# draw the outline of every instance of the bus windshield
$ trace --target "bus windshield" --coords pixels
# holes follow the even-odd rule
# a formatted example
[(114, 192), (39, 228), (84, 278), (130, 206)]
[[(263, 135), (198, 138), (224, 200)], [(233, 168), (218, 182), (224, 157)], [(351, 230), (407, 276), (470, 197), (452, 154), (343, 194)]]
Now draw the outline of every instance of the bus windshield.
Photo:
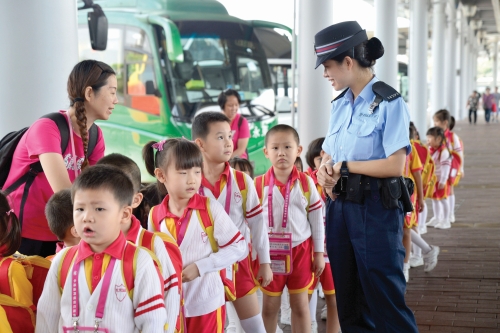
[(174, 116), (190, 119), (201, 109), (211, 105), (217, 104), (217, 98), (221, 91), (228, 89), (234, 89), (238, 91), (244, 104), (258, 105), (270, 111), (274, 111), (274, 95), (269, 71), (264, 52), (251, 26), (230, 22), (196, 21), (177, 21), (176, 24), (180, 32), (185, 61), (181, 63), (171, 62), (175, 97)]

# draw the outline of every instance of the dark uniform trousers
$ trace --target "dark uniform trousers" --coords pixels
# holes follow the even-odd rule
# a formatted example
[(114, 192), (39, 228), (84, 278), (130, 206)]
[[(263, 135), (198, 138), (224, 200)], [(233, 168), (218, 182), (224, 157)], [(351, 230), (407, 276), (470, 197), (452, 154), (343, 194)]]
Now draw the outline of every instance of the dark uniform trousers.
[(328, 199), (326, 219), (327, 250), (335, 283), (338, 312), (342, 331), (344, 333), (381, 332), (408, 333), (419, 332), (412, 311), (407, 307), (404, 297), (406, 286), (403, 270), (405, 251), (402, 243), (404, 214), (401, 208), (385, 209), (382, 204), (378, 188), (371, 191), (365, 191), (365, 199), (363, 205), (346, 200), (341, 194), (335, 201)]

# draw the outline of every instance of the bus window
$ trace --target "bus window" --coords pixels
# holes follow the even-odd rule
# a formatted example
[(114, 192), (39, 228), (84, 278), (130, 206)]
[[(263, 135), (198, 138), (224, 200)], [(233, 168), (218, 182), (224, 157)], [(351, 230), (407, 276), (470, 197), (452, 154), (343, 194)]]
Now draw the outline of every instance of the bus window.
[(127, 99), (127, 105), (134, 109), (154, 115), (160, 115), (160, 99), (157, 95), (157, 83), (155, 77), (153, 60), (149, 41), (144, 31), (134, 27), (128, 27), (126, 32), (125, 43), (126, 50), (125, 53), (126, 75), (127, 81), (126, 89)]
[(104, 62), (110, 65), (115, 70), (118, 85), (117, 90), (117, 97), (120, 104), (124, 104), (124, 86), (123, 45), (123, 28), (118, 26), (110, 26), (108, 30), (108, 39), (106, 51), (96, 51), (91, 48), (90, 38), (89, 36), (88, 25), (79, 25), (78, 38), (79, 60), (91, 59)]

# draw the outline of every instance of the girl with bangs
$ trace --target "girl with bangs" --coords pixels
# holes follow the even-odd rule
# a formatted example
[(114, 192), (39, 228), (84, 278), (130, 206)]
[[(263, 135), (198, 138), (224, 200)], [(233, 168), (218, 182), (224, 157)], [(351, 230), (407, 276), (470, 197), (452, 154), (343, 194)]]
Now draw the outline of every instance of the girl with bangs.
[(197, 145), (185, 139), (170, 139), (158, 142), (151, 141), (143, 148), (143, 155), (148, 172), (157, 179), (160, 193), (168, 193), (161, 204), (152, 208), (149, 216), (148, 229), (162, 232), (176, 240), (182, 254), (183, 262), (182, 278), (184, 302), (185, 332), (223, 333), (225, 324), (225, 287), (219, 271), (225, 271), (242, 256), (247, 246), (244, 238), (219, 203), (198, 194), (202, 178), (203, 157)]

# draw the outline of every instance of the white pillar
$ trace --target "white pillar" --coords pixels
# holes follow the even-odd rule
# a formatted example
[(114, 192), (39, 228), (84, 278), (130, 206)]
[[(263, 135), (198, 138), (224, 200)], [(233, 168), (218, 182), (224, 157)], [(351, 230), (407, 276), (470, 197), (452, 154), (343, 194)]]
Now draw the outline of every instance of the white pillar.
[(449, 7), (449, 12), (447, 42), (448, 47), (445, 53), (446, 58), (446, 76), (445, 74), (446, 82), (446, 106), (452, 115), (455, 114), (455, 90), (456, 68), (456, 62), (455, 64), (456, 54), (456, 11), (455, 7), (452, 3), (456, 2), (453, 0), (452, 2), (448, 1)]
[(428, 100), (427, 91), (427, 62), (428, 40), (428, 24), (427, 20), (428, 12), (427, 13), (428, 4), (428, 0), (411, 0), (410, 5), (410, 32), (409, 77), (409, 103), (411, 118), (421, 135), (424, 135), (428, 128), (427, 117)]
[(398, 80), (397, 82), (398, 68), (397, 56), (398, 54), (398, 38), (397, 15), (397, 0), (374, 0), (375, 16), (375, 26), (374, 35), (381, 40), (385, 51), (383, 57), (377, 60), (375, 67), (375, 72), (378, 78), (399, 91)]
[(78, 60), (77, 25), (77, 16), (76, 1), (52, 1), (25, 0), (21, 1), (0, 1), (0, 44), (3, 50), (0, 55), (0, 137), (11, 131), (17, 130), (29, 125), (41, 115), (68, 107), (69, 103), (67, 96), (67, 80), (71, 70)]
[(461, 11), (460, 38), (460, 105), (460, 120), (468, 116), (468, 110), (466, 107), (467, 100), (471, 93), (468, 89), (468, 65), (468, 44), (470, 41), (468, 33), (467, 18), (463, 11)]
[(498, 86), (498, 79), (497, 75), (498, 69), (498, 41), (495, 37), (495, 39), (493, 47), (493, 78), (492, 89), (494, 89), (494, 87)]
[(330, 114), (330, 102), (333, 96), (333, 90), (330, 83), (323, 76), (323, 66), (318, 67), (315, 71), (316, 56), (313, 50), (314, 35), (321, 30), (333, 24), (333, 1), (329, 0), (299, 0), (298, 48), (298, 71), (299, 75), (298, 92), (298, 103), (299, 107), (298, 118), (298, 129), (301, 143), (305, 147), (313, 140), (319, 137), (326, 136), (328, 129)]
[(444, 8), (445, 2), (442, 0), (433, 2), (433, 14), (432, 37), (432, 69), (431, 92), (430, 91), (431, 99), (431, 115), (438, 110), (445, 107), (445, 100), (444, 96), (445, 86), (445, 77), (444, 79), (445, 72), (444, 68), (446, 55), (444, 51), (445, 37), (445, 13)]

